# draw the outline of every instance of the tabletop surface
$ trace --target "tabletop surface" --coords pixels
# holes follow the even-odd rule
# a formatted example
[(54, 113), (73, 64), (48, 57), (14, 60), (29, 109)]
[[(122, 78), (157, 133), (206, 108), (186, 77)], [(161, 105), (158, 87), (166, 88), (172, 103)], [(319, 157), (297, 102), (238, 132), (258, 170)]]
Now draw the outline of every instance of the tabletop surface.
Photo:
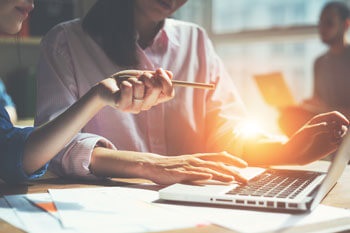
[[(149, 181), (141, 179), (117, 179), (98, 181), (64, 180), (66, 179), (59, 178), (49, 172), (38, 180), (27, 182), (25, 184), (13, 186), (0, 182), (0, 196), (14, 194), (39, 193), (47, 192), (48, 189), (63, 189), (72, 188), (95, 187), (102, 187), (125, 186), (137, 183), (150, 183)], [(347, 166), (343, 174), (335, 186), (321, 203), (326, 205), (350, 209), (350, 166)], [(186, 233), (200, 233), (211, 232), (220, 233), (235, 232), (213, 225), (203, 227), (170, 231), (167, 232)], [(326, 171), (329, 165), (329, 162), (323, 161), (318, 161), (308, 165), (300, 167), (289, 166), (284, 168), (298, 169), (318, 171)], [(0, 232), (6, 232), (13, 233), (22, 232), (22, 231), (1, 220), (0, 221)]]

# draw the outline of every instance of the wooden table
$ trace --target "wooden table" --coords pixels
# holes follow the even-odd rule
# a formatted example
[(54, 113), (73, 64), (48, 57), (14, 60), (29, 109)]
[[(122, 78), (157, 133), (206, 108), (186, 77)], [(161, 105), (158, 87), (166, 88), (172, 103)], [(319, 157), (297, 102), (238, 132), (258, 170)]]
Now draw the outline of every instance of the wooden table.
[[(0, 182), (0, 196), (12, 194), (39, 193), (47, 192), (48, 189), (61, 189), (72, 188), (95, 187), (118, 186), (126, 186), (131, 184), (149, 182), (141, 179), (115, 179), (106, 181), (90, 182), (75, 181), (58, 178), (49, 172), (45, 176), (37, 180), (28, 182), (23, 185), (17, 186), (11, 186)], [(336, 207), (346, 208), (350, 209), (350, 166), (347, 166), (345, 171), (337, 184), (321, 203), (323, 204)], [(203, 227), (172, 231), (167, 231), (174, 233), (208, 233), (206, 232), (224, 233), (235, 232), (230, 230), (222, 228), (218, 226), (211, 225)], [(289, 167), (287, 168), (300, 169), (305, 169), (317, 171), (326, 171), (329, 165), (329, 162), (323, 161), (318, 161), (303, 167)], [(5, 222), (0, 220), (0, 232), (16, 233), (21, 231)]]

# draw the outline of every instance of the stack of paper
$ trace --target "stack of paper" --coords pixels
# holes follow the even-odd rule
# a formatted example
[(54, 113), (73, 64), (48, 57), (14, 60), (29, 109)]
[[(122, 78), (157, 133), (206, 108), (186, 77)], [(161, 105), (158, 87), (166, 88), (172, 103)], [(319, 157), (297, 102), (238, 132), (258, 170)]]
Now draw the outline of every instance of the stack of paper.
[(88, 188), (72, 189), (49, 190), (50, 193), (6, 196), (0, 199), (0, 218), (25, 231), (38, 233), (43, 232), (121, 232), (125, 233), (132, 232), (153, 232), (200, 226), (211, 223), (216, 224), (240, 232), (316, 232), (332, 232), (350, 229), (350, 211), (321, 205), (311, 213), (299, 214), (287, 214), (225, 208), (175, 205), (158, 201), (158, 192), (151, 190), (152, 185), (138, 185), (130, 187)]

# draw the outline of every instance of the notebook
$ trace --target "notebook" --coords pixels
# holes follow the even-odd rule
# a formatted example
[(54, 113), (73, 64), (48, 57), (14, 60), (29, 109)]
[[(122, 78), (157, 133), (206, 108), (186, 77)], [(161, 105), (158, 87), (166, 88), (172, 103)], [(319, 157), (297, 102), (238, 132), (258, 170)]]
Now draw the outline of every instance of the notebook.
[(274, 73), (254, 75), (254, 78), (259, 89), (266, 103), (272, 106), (277, 107), (282, 107), (295, 105), (295, 101), (291, 92), (281, 73), (277, 72)]

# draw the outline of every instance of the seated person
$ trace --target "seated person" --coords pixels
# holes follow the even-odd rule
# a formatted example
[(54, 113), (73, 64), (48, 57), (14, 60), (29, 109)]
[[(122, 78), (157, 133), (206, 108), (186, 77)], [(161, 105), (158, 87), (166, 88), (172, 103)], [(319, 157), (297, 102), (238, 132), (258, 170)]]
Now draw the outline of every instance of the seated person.
[(326, 53), (317, 58), (314, 65), (314, 92), (313, 97), (303, 102), (300, 106), (283, 108), (281, 112), (280, 125), (283, 131), (289, 136), (296, 132), (300, 127), (317, 114), (332, 111), (339, 111), (349, 118), (350, 114), (349, 85), (350, 87), (350, 45), (345, 41), (345, 36), (349, 28), (350, 22), (350, 11), (347, 5), (341, 2), (329, 2), (323, 9), (320, 17), (319, 26), (319, 32), (322, 42), (326, 44), (329, 48)]
[[(187, 181), (192, 177), (199, 179), (214, 179), (226, 182), (230, 182), (239, 177), (226, 165), (246, 166), (244, 160), (252, 166), (262, 166), (292, 164), (305, 164), (324, 157), (338, 148), (344, 128), (350, 122), (339, 113), (333, 112), (316, 116), (287, 141), (276, 140), (263, 134), (251, 136), (244, 134), (242, 124), (247, 117), (244, 107), (232, 79), (227, 73), (210, 40), (203, 29), (194, 24), (166, 18), (184, 4), (186, 0), (161, 1), (157, 0), (99, 0), (91, 9), (85, 18), (74, 20), (57, 25), (44, 38), (41, 45), (41, 56), (38, 72), (38, 92), (37, 113), (35, 121), (37, 125), (43, 124), (75, 102), (99, 80), (117, 71), (121, 71), (129, 67), (152, 70), (159, 67), (172, 71), (176, 80), (217, 84), (215, 90), (201, 90), (189, 88), (176, 87), (176, 97), (170, 101), (138, 114), (125, 114), (108, 107), (97, 114), (69, 144), (52, 160), (51, 167), (52, 171), (61, 176), (88, 179), (95, 179), (103, 177), (134, 177), (145, 178), (159, 184), (170, 184)], [(109, 144), (100, 144), (96, 142), (103, 139)], [(139, 98), (150, 96), (147, 92)], [(165, 72), (160, 68), (160, 74)]]
[(17, 114), (15, 106), (10, 96), (6, 93), (6, 89), (4, 84), (2, 80), (0, 78), (0, 106), (5, 108), (9, 115), (12, 123), (15, 124), (17, 120)]
[[(169, 76), (165, 72), (159, 73), (144, 71), (127, 70), (120, 73), (122, 75), (141, 76), (140, 80), (131, 79), (125, 80), (119, 84), (115, 78), (108, 78), (100, 81), (88, 90), (86, 94), (84, 95), (71, 106), (55, 116), (52, 120), (40, 126), (35, 129), (31, 127), (23, 128), (18, 128), (14, 127), (6, 110), (1, 104), (0, 107), (0, 179), (10, 183), (17, 183), (43, 175), (46, 170), (48, 163), (79, 131), (99, 110), (108, 105), (124, 112), (131, 112), (135, 113), (147, 109), (142, 108), (143, 101), (132, 101), (140, 95), (144, 95), (145, 89), (154, 99), (145, 98), (148, 102), (148, 109), (157, 103), (157, 101), (166, 101), (172, 98), (174, 94)], [(0, 0), (0, 32), (11, 34), (15, 34), (21, 29), (22, 23), (34, 7), (33, 0)], [(142, 80), (142, 76), (148, 81), (147, 88)], [(101, 145), (108, 142), (98, 140)], [(163, 88), (167, 89), (166, 93)]]

